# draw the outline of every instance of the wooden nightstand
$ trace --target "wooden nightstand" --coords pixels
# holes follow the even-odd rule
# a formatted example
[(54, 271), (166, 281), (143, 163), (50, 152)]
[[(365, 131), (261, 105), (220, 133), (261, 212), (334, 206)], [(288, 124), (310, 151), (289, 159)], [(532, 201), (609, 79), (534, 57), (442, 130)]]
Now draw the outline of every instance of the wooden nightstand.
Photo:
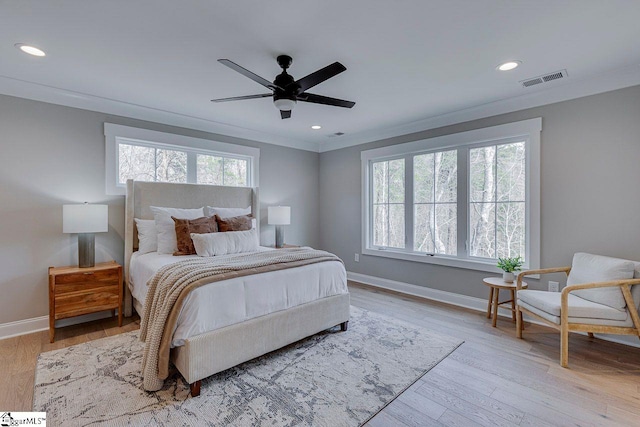
[(123, 291), (122, 267), (114, 261), (97, 264), (93, 267), (86, 268), (72, 267), (49, 267), (49, 328), (50, 342), (54, 343), (55, 331), (55, 320), (78, 316), (101, 311), (112, 310), (112, 316), (118, 308), (118, 324), (122, 327), (122, 311)]

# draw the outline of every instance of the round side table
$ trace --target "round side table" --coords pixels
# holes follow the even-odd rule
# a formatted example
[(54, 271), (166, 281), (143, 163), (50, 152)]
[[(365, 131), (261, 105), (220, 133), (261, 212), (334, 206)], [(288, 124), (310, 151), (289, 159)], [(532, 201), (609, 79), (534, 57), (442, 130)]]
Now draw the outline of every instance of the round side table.
[[(512, 318), (514, 322), (516, 321), (515, 298), (516, 282), (508, 283), (504, 281), (501, 277), (489, 277), (483, 279), (483, 283), (490, 288), (487, 312), (487, 318), (492, 318), (492, 326), (496, 328), (498, 306), (505, 304), (511, 303)], [(500, 290), (509, 290), (511, 298), (510, 300), (499, 302), (499, 294)], [(528, 286), (527, 282), (522, 281), (522, 289), (526, 289)]]

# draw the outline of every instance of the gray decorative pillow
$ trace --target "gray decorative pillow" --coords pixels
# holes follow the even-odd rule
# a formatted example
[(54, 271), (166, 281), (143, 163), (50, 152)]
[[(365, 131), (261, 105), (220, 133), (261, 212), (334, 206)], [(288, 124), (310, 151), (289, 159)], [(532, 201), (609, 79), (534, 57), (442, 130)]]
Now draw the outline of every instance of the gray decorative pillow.
[[(621, 259), (583, 253), (576, 253), (573, 258), (572, 267), (570, 274), (567, 280), (567, 285), (629, 279), (633, 278), (635, 266), (633, 262)], [(599, 288), (579, 290), (572, 292), (572, 294), (593, 302), (609, 306), (613, 308), (621, 310), (626, 307), (626, 303), (619, 287), (610, 287), (606, 288)]]

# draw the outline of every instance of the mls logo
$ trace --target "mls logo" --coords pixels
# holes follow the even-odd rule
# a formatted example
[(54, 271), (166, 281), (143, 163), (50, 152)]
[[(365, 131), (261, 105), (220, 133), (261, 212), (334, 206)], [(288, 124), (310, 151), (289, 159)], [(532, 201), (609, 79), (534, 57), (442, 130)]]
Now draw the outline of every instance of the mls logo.
[(13, 412), (13, 416), (11, 412), (0, 412), (0, 427), (25, 426), (39, 426), (46, 427), (46, 412)]
[(0, 426), (4, 427), (8, 427), (12, 425), (13, 418), (12, 418), (10, 413), (8, 412), (4, 413), (3, 413), (0, 418)]

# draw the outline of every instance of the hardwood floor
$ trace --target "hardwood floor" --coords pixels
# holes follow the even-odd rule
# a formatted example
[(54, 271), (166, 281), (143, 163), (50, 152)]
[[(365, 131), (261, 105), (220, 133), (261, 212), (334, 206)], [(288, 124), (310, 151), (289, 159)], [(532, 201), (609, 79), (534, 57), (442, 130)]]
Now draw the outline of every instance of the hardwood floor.
[[(527, 324), (522, 341), (515, 338), (515, 325), (508, 318), (500, 318), (496, 329), (482, 313), (381, 290), (350, 282), (351, 300), (352, 305), (391, 316), (436, 332), (466, 340), (461, 346), (402, 394), (369, 422), (367, 426), (537, 426), (627, 426), (640, 425), (640, 349), (574, 334), (570, 335), (570, 366), (567, 370), (559, 366), (559, 333), (541, 326)], [(39, 353), (136, 329), (140, 326), (138, 318), (128, 318), (120, 329), (115, 318), (58, 329), (56, 342), (50, 345), (46, 331), (0, 341), (0, 410), (31, 411), (35, 365)]]
[(118, 327), (118, 321), (117, 317), (56, 329), (55, 343), (50, 343), (48, 330), (26, 335), (0, 340), (0, 412), (13, 411), (32, 411), (33, 390), (37, 357), (40, 353), (65, 347), (134, 330), (139, 329), (139, 318), (135, 316), (130, 318), (123, 318), (123, 327)]

